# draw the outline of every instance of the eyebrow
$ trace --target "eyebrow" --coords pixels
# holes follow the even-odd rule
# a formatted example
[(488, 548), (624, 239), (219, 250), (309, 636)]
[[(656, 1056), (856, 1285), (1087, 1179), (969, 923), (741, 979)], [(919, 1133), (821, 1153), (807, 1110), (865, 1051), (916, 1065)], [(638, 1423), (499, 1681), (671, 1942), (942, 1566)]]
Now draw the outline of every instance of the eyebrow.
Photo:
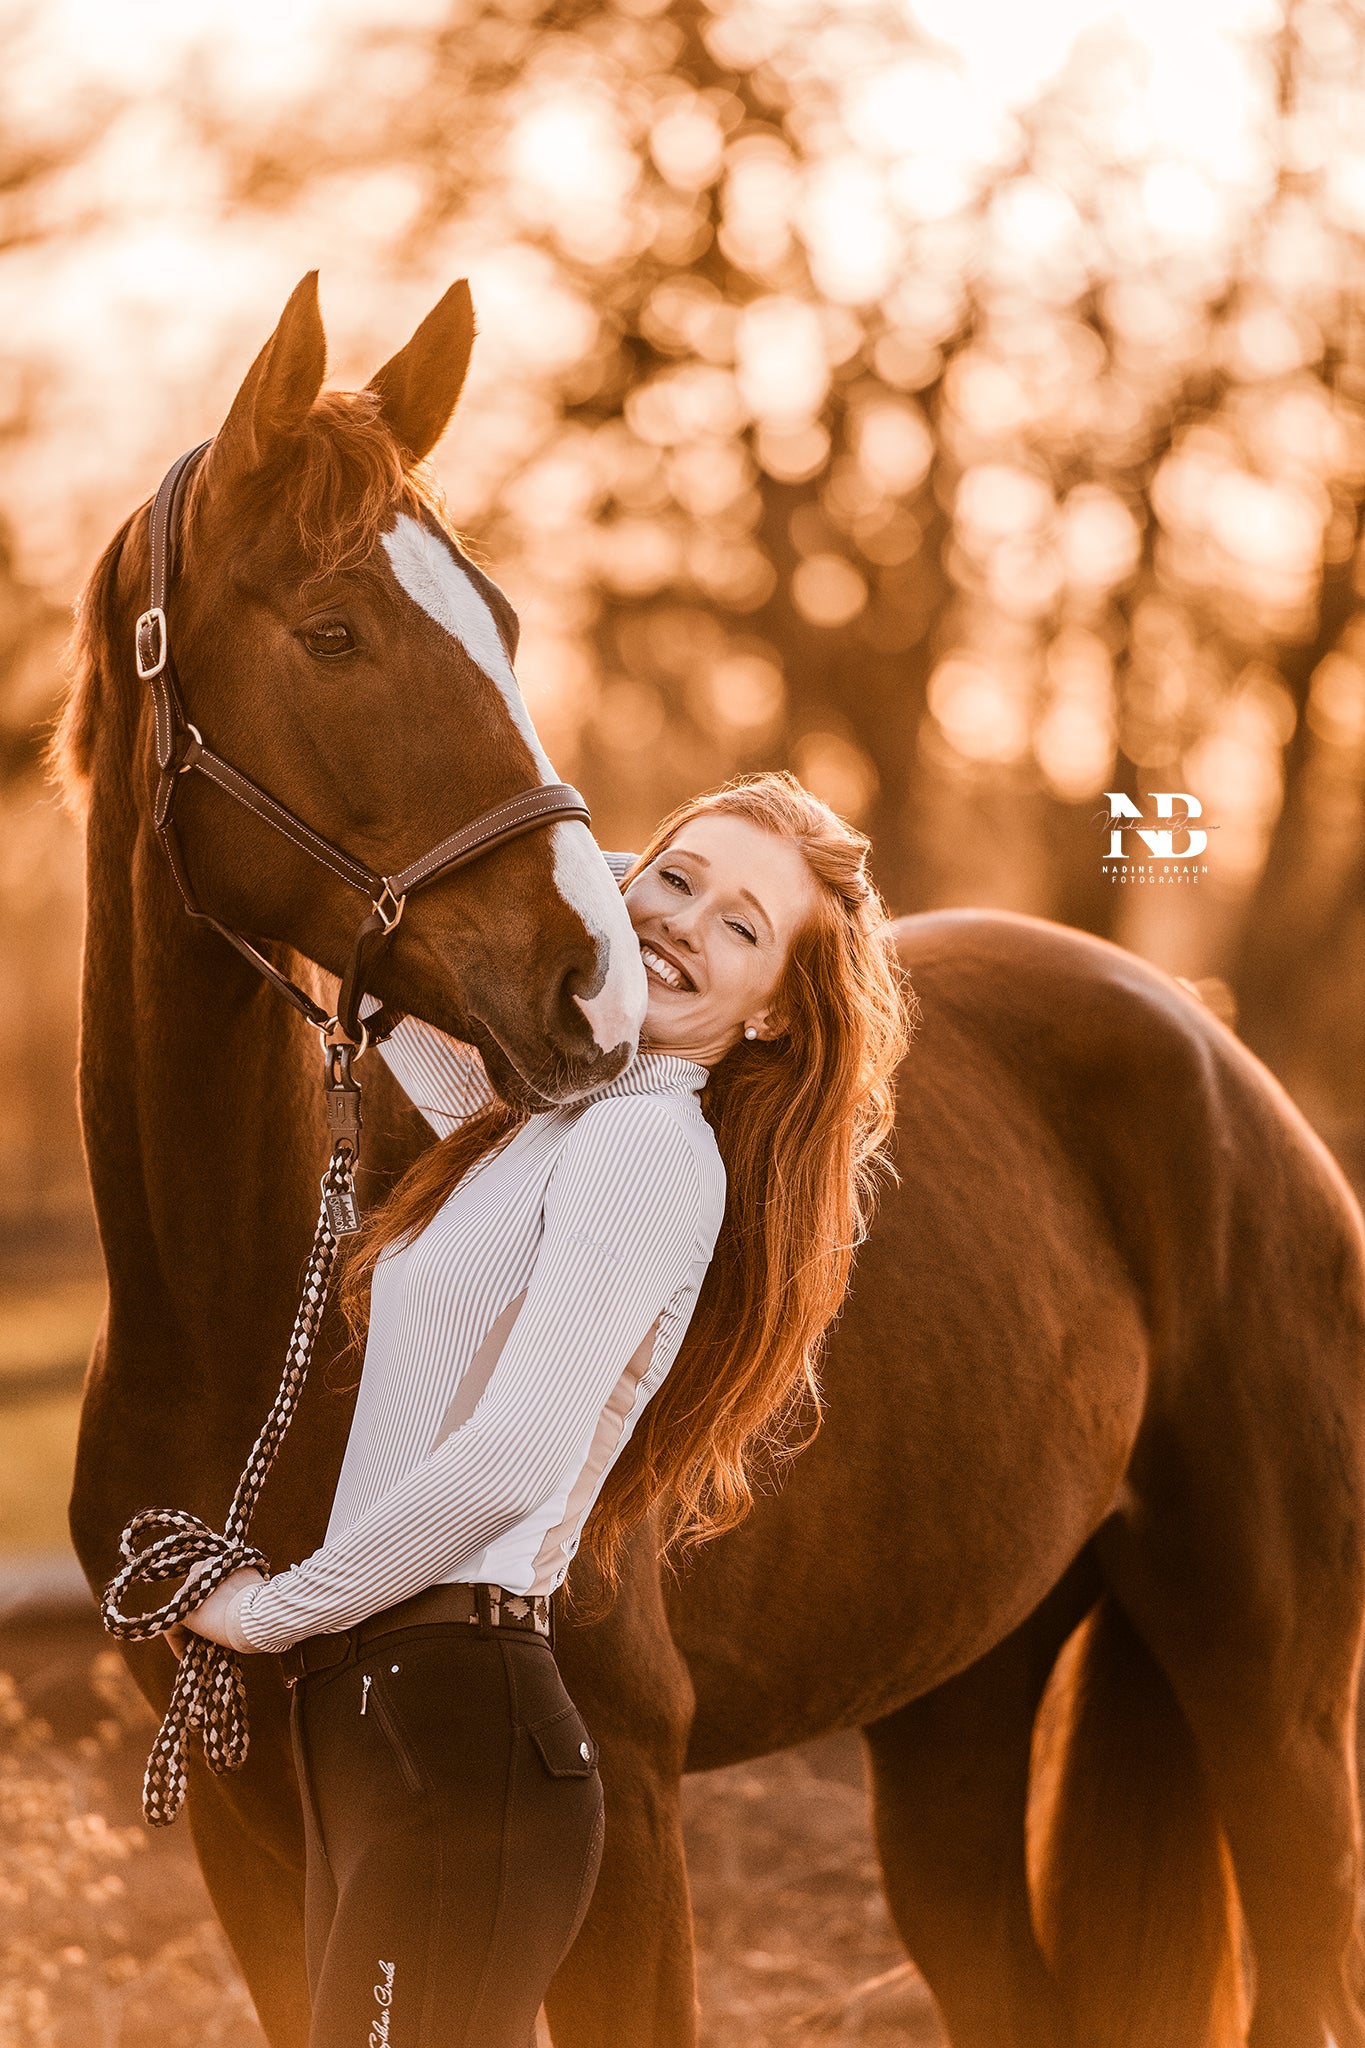
[[(746, 901), (751, 905), (767, 928), (770, 937), (775, 937), (775, 929), (768, 914), (759, 900), (746, 887), (736, 891), (740, 898)], [(672, 854), (679, 854), (690, 859), (700, 866), (709, 868), (711, 864), (707, 858), (692, 850), (677, 846), (673, 844), (666, 850)]]

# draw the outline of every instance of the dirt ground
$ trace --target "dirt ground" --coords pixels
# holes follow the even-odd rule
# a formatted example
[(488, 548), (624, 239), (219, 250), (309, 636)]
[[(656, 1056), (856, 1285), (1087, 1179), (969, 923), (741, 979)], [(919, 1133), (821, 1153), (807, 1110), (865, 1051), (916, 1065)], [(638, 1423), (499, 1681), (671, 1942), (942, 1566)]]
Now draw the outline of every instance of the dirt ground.
[[(263, 2048), (263, 2038), (207, 1901), (183, 1822), (155, 1835), (141, 1824), (137, 1800), (152, 1723), (94, 1623), (32, 1618), (0, 1628), (0, 1961), (0, 2048)], [(697, 1928), (703, 2048), (808, 2048), (833, 2043), (882, 2048), (942, 2048), (928, 1991), (905, 1961), (882, 1900), (868, 1827), (858, 1744), (851, 1736), (687, 1781), (686, 1828)]]

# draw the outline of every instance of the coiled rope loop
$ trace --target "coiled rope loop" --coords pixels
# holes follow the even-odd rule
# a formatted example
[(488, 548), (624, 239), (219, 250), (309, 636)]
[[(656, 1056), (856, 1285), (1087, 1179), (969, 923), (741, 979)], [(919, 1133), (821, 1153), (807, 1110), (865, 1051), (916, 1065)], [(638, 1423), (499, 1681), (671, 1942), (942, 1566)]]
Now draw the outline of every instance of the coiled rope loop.
[[(330, 1285), (340, 1235), (355, 1227), (354, 1158), (350, 1145), (337, 1148), (321, 1181), (322, 1200), (282, 1379), (269, 1415), (253, 1447), (220, 1535), (190, 1512), (155, 1508), (142, 1510), (131, 1518), (120, 1540), (121, 1567), (105, 1590), (100, 1606), (104, 1627), (125, 1641), (148, 1641), (183, 1621), (231, 1574), (250, 1565), (269, 1575), (266, 1555), (247, 1541), (250, 1523), (266, 1480), (300, 1400)], [(143, 1790), (143, 1813), (150, 1826), (168, 1826), (180, 1812), (188, 1782), (188, 1748), (191, 1732), (200, 1731), (209, 1769), (219, 1775), (241, 1768), (249, 1743), (244, 1674), (237, 1653), (192, 1633), (180, 1662), (173, 1693), (148, 1763)], [(159, 1607), (132, 1613), (124, 1612), (125, 1597), (137, 1586), (159, 1586), (180, 1578), (181, 1589)]]

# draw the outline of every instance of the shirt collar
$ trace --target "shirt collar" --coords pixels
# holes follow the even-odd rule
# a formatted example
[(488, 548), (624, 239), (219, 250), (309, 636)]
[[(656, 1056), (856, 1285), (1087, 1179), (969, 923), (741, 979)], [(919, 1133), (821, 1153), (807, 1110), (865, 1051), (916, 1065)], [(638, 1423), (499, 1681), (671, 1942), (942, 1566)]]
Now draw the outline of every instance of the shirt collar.
[(639, 1051), (624, 1071), (611, 1082), (580, 1099), (584, 1103), (615, 1096), (680, 1093), (698, 1093), (710, 1077), (704, 1065), (680, 1056), (651, 1051)]

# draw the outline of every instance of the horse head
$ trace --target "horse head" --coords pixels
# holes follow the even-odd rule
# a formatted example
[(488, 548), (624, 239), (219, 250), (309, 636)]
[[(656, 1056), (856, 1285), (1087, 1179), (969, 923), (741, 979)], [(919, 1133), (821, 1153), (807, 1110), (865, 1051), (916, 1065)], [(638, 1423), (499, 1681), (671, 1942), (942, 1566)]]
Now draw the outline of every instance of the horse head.
[[(331, 843), (386, 876), (504, 799), (558, 780), (531, 724), (512, 669), (519, 627), (510, 602), (462, 551), (420, 466), (454, 413), (475, 335), (469, 288), (457, 283), (363, 393), (322, 395), (326, 346), (313, 272), (299, 285), (243, 384), (186, 497), (169, 604), (185, 715), (211, 745)], [(478, 1046), (497, 1088), (519, 1107), (537, 1109), (605, 1084), (632, 1056), (646, 1003), (645, 972), (621, 895), (585, 824), (562, 820), (498, 848), (414, 898), (368, 981), (378, 998)], [(353, 891), (196, 775), (177, 800), (178, 828), (198, 903), (218, 921), (288, 945), (340, 975), (357, 925)]]

